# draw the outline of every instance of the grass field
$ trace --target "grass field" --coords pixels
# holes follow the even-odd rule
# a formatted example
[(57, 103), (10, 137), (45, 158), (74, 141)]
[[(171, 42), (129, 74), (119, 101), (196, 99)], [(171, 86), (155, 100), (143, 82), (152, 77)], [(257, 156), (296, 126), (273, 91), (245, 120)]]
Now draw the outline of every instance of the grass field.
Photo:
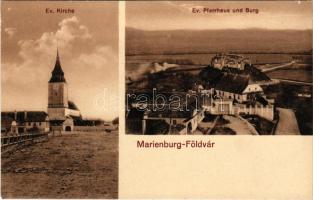
[(281, 69), (283, 70), (278, 70), (267, 73), (267, 74), (270, 78), (277, 79), (285, 79), (299, 81), (308, 82), (312, 82), (312, 70), (298, 69)]
[(86, 133), (82, 132), (77, 133), (74, 132), (60, 136), (49, 137), (48, 141), (27, 146), (10, 154), (6, 154), (2, 155), (2, 182), (1, 186), (2, 194), (2, 198), (118, 198), (118, 136), (117, 132), (106, 133), (104, 132), (90, 132)]
[[(163, 62), (169, 60), (188, 60), (192, 62), (193, 64), (204, 65), (210, 64), (211, 60), (216, 54), (214, 53), (209, 53), (207, 54), (174, 54), (146, 55), (140, 55), (126, 56), (126, 62), (128, 63), (132, 63), (155, 62)], [(311, 55), (299, 54), (273, 54), (255, 53), (252, 53), (248, 54), (240, 54), (250, 59), (252, 63), (252, 64), (267, 63), (284, 63), (292, 61), (294, 56), (298, 56), (302, 57), (304, 62), (310, 62), (312, 58), (312, 56)]]
[[(171, 55), (142, 55), (126, 56), (126, 73), (128, 77), (135, 79), (142, 74), (149, 73), (152, 69), (151, 63), (159, 62), (160, 64), (165, 62), (175, 64), (180, 64), (180, 62), (188, 62), (190, 66), (195, 65), (204, 65), (206, 66), (210, 64), (212, 59), (216, 54), (176, 54)], [(280, 74), (289, 73), (286, 75), (290, 75), (292, 79), (303, 80), (308, 80), (311, 75), (312, 69), (308, 69), (312, 67), (312, 55), (298, 54), (261, 54), (252, 53), (250, 54), (241, 54), (243, 55), (251, 60), (251, 63), (255, 65), (259, 68), (259, 64), (264, 65), (269, 64), (268, 68), (276, 65), (272, 63), (287, 63), (292, 61), (294, 57), (301, 57), (303, 62), (308, 64), (309, 66), (297, 68), (293, 68), (286, 70), (280, 70), (269, 73), (275, 78), (280, 77)], [(265, 65), (260, 67), (266, 67)]]
[(178, 30), (158, 30), (156, 31), (135, 29), (127, 26), (125, 32), (126, 38), (125, 37), (126, 55), (151, 54), (166, 54), (183, 53), (187, 54), (194, 53), (206, 53), (225, 52), (250, 53), (258, 52), (259, 53), (284, 53), (307, 52), (311, 52), (312, 48), (311, 42), (312, 40), (312, 32), (309, 30), (274, 30), (253, 28), (251, 29), (231, 29), (209, 30), (188, 30), (184, 29)]

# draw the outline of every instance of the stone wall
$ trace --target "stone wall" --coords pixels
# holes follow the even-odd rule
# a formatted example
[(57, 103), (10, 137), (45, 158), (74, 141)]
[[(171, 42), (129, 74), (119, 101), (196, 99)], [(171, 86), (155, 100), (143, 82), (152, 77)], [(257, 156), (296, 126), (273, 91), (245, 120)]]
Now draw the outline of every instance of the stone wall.
[(91, 131), (89, 132), (96, 131), (106, 131), (111, 130), (109, 131), (116, 130), (117, 130), (117, 127), (113, 125), (109, 126), (74, 126), (74, 131), (82, 131), (87, 132)]

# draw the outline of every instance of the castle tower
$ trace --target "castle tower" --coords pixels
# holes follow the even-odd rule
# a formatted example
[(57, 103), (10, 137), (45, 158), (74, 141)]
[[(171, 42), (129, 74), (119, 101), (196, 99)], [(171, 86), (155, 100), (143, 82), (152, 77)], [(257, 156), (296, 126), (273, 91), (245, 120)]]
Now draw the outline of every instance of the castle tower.
[(57, 53), (55, 65), (53, 70), (51, 74), (51, 77), (48, 83), (48, 113), (50, 120), (65, 120), (66, 115), (66, 111), (68, 107), (68, 89), (67, 85), (61, 65), (58, 51), (57, 49)]

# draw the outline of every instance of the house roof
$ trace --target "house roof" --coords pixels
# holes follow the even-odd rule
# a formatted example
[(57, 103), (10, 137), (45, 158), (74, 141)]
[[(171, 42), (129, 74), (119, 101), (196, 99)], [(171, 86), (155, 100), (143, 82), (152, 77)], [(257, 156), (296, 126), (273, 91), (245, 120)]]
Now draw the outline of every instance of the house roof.
[(248, 85), (249, 83), (249, 77), (235, 74), (225, 73), (222, 77), (218, 82), (215, 87), (215, 89), (232, 93), (241, 94)]
[(46, 117), (48, 116), (46, 112), (41, 111), (37, 112), (36, 111), (32, 111), (30, 112), (26, 112), (26, 117), (25, 121), (28, 122), (35, 122), (46, 121)]
[(248, 64), (246, 64), (244, 68), (244, 70), (240, 70), (235, 68), (224, 68), (222, 71), (225, 73), (230, 73), (236, 75), (236, 74), (238, 75), (245, 76), (249, 76), (249, 83), (254, 83), (262, 81), (270, 81), (270, 78), (264, 73), (260, 70), (253, 66)]
[(65, 120), (50, 120), (50, 125), (54, 126), (58, 126), (62, 125)]
[(69, 115), (69, 117), (73, 119), (75, 121), (83, 120), (82, 119), (82, 117), (80, 116)]
[(189, 119), (193, 117), (194, 110), (196, 110), (198, 106), (196, 101), (190, 101), (192, 102), (188, 102), (188, 105), (184, 104), (178, 104), (180, 108), (179, 110), (177, 109), (173, 109), (173, 108), (166, 105), (164, 110), (158, 110), (154, 111), (152, 108), (147, 114), (148, 114), (148, 118), (149, 117), (155, 118), (153, 117), (160, 118), (180, 118)]
[(148, 113), (148, 117), (151, 118), (180, 118), (189, 119), (193, 117), (193, 110), (196, 108), (191, 108), (187, 111), (188, 110), (179, 111), (175, 110), (167, 109), (163, 111), (151, 111)]
[[(200, 96), (193, 96), (192, 94), (185, 92), (163, 92), (155, 94), (154, 95), (162, 95), (166, 99), (165, 103), (164, 101), (158, 102), (153, 95), (153, 94), (150, 90), (150, 92), (135, 93), (135, 95), (140, 95), (144, 94), (147, 99), (147, 102), (141, 104), (146, 104), (147, 108), (148, 109), (144, 109), (148, 117), (157, 118), (183, 118), (187, 119), (191, 118), (195, 109), (201, 109), (201, 101)], [(136, 99), (128, 98), (128, 103), (130, 107), (130, 110), (127, 115), (127, 118), (139, 119), (142, 118), (145, 112), (132, 106), (138, 103)], [(156, 107), (163, 108), (165, 109), (156, 109)], [(179, 111), (176, 111), (179, 109), (176, 107), (180, 107)], [(191, 96), (186, 96), (189, 94)], [(172, 96), (175, 95), (175, 98)]]
[(267, 106), (269, 104), (267, 100), (263, 97), (259, 95), (257, 95), (256, 98), (256, 100), (264, 106)]
[(57, 50), (57, 53), (55, 66), (51, 74), (53, 75), (51, 77), (49, 83), (56, 82), (66, 82), (66, 81), (64, 77), (64, 73), (62, 69), (59, 57), (59, 54)]
[(15, 117), (15, 112), (1, 112), (1, 121), (4, 120), (6, 122), (10, 121), (11, 122), (15, 120), (19, 123), (30, 122), (42, 122), (46, 121), (47, 113), (43, 111), (20, 111), (16, 112), (16, 120)]
[(69, 107), (68, 108), (70, 109), (79, 111), (79, 110), (75, 103), (71, 101), (68, 101), (68, 105)]

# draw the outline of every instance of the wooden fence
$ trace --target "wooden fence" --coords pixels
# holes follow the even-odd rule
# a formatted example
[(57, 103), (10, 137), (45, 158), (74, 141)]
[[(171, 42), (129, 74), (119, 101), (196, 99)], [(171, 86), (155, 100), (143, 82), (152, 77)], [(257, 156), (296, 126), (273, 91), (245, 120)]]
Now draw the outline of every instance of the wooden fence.
[(11, 145), (24, 143), (28, 141), (32, 141), (36, 139), (38, 139), (44, 137), (48, 137), (48, 133), (27, 133), (25, 134), (15, 135), (1, 136), (1, 145), (2, 149), (4, 147), (11, 146)]

